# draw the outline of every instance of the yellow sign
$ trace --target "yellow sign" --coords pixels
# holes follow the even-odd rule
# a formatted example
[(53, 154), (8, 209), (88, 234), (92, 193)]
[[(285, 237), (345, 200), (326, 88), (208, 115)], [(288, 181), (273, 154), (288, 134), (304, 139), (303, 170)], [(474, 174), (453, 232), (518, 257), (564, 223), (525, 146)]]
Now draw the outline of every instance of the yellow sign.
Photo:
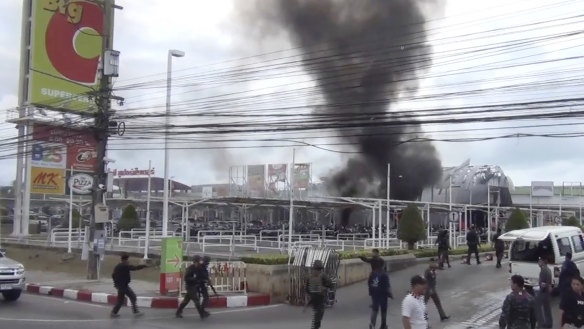
[(31, 193), (36, 194), (56, 194), (61, 195), (65, 194), (66, 182), (66, 173), (64, 169), (59, 169), (36, 167), (31, 167), (31, 176), (30, 180), (31, 184)]
[(31, 63), (29, 89), (29, 102), (34, 105), (55, 109), (69, 111), (87, 111), (95, 108), (91, 97), (97, 92), (100, 77), (99, 70), (100, 57), (103, 52), (102, 37), (104, 33), (104, 19), (103, 4), (95, 1), (66, 0), (32, 0), (31, 53)]

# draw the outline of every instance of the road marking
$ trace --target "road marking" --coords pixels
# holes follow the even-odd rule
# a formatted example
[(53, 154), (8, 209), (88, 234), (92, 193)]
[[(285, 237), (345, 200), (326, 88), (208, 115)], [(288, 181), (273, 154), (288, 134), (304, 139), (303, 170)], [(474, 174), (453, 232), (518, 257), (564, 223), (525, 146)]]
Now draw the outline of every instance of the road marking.
[[(113, 319), (109, 318), (95, 319), (34, 319), (12, 318), (6, 318), (0, 317), (0, 321), (13, 322), (28, 322), (37, 323), (41, 322), (58, 323), (91, 323), (95, 322), (116, 321), (134, 321), (137, 319), (135, 317), (127, 318), (123, 318)], [(239, 309), (227, 310), (212, 312), (211, 315), (231, 313), (242, 312), (248, 312), (269, 309), (279, 307), (284, 304), (277, 304), (275, 305), (271, 305), (255, 307), (251, 307)], [(172, 318), (174, 314), (173, 310), (169, 309), (171, 315), (163, 317), (144, 317), (143, 320), (167, 320)]]

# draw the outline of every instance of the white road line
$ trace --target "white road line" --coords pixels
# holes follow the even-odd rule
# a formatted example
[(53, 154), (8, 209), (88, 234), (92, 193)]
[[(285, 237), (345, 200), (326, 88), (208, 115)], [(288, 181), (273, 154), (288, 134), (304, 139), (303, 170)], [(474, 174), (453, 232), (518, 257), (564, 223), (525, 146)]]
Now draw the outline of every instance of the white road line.
[[(41, 322), (56, 323), (91, 323), (95, 322), (116, 321), (135, 321), (136, 317), (112, 319), (108, 318), (98, 319), (33, 319), (11, 318), (6, 318), (0, 317), (0, 321), (13, 322), (28, 322), (37, 323)], [(284, 304), (277, 304), (275, 305), (271, 305), (255, 307), (250, 307), (239, 309), (227, 310), (212, 312), (211, 315), (221, 314), (241, 312), (248, 312), (269, 309), (279, 307)], [(143, 317), (144, 320), (162, 320), (173, 319), (175, 310), (169, 308), (169, 316), (161, 317)]]

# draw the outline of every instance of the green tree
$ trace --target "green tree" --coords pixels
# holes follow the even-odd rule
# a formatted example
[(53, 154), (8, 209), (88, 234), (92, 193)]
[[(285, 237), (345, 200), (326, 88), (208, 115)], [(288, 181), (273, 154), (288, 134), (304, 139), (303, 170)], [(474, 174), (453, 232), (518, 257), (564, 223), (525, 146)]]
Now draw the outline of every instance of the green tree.
[(507, 232), (522, 229), (529, 228), (529, 224), (526, 217), (525, 213), (521, 210), (517, 208), (512, 211), (511, 215), (507, 221), (505, 228), (506, 233)]
[(139, 228), (140, 224), (139, 219), (135, 206), (129, 204), (124, 210), (121, 218), (118, 223), (118, 230), (123, 231), (128, 231), (135, 228)]
[(422, 215), (417, 206), (410, 204), (406, 208), (403, 212), (401, 218), (399, 222), (397, 235), (399, 239), (407, 243), (409, 249), (413, 249), (414, 245), (416, 242), (425, 240), (427, 237), (423, 219)]
[(580, 220), (578, 220), (575, 216), (571, 216), (565, 221), (564, 226), (572, 226), (580, 228), (582, 228), (581, 223), (580, 225)]

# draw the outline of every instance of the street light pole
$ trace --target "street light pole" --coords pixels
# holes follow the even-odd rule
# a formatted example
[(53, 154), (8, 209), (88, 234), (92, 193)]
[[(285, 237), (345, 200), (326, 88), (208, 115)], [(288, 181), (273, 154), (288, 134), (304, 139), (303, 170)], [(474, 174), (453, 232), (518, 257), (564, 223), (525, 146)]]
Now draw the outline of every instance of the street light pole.
[(149, 161), (148, 174), (148, 181), (147, 186), (148, 192), (147, 197), (146, 230), (145, 244), (144, 251), (144, 259), (148, 259), (149, 242), (150, 234), (150, 217), (151, 185), (151, 161)]
[(294, 198), (294, 184), (295, 184), (294, 180), (295, 158), (295, 149), (293, 149), (293, 153), (292, 164), (290, 170), (290, 200), (289, 221), (288, 244), (288, 254), (291, 255), (293, 227), (293, 225), (294, 219), (293, 221), (294, 213), (294, 206), (293, 202)]
[(165, 117), (166, 121), (165, 128), (164, 169), (164, 181), (163, 214), (163, 222), (162, 235), (167, 237), (169, 202), (169, 182), (168, 178), (169, 174), (169, 143), (168, 139), (170, 120), (171, 93), (172, 67), (172, 57), (184, 57), (185, 53), (178, 50), (168, 50), (167, 67), (167, 84), (166, 107), (166, 113)]
[(386, 240), (387, 248), (389, 248), (390, 237), (389, 236), (390, 216), (390, 185), (391, 181), (390, 177), (391, 171), (391, 167), (390, 163), (388, 163), (387, 170), (387, 200), (386, 221)]

